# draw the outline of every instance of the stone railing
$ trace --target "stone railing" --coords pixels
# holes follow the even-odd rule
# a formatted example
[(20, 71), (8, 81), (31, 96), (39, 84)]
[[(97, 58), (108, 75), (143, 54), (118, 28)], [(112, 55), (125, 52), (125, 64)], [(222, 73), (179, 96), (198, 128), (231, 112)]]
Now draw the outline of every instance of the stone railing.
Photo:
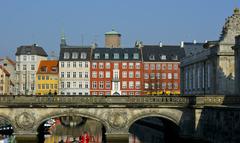
[(19, 106), (24, 107), (31, 107), (35, 106), (42, 107), (127, 107), (131, 108), (138, 107), (153, 107), (170, 106), (174, 107), (179, 106), (179, 107), (194, 106), (209, 106), (214, 105), (212, 106), (221, 105), (240, 105), (240, 96), (215, 96), (211, 95), (205, 96), (65, 96), (60, 95), (54, 96), (20, 96), (18, 95), (14, 96), (6, 95), (2, 95), (0, 98), (0, 107), (15, 107)]

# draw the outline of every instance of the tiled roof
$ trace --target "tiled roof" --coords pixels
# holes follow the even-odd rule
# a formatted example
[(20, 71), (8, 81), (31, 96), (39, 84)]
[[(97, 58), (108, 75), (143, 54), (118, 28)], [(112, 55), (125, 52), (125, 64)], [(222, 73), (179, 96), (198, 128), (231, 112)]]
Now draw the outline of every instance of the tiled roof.
[(165, 62), (178, 61), (185, 56), (184, 49), (179, 46), (164, 45), (161, 47), (158, 45), (144, 45), (142, 48), (143, 57), (143, 61), (148, 62), (157, 62), (161, 61)]
[(40, 61), (40, 63), (38, 69), (37, 74), (58, 74), (58, 61), (56, 60), (44, 60)]
[(38, 46), (35, 44), (33, 45), (27, 45), (18, 47), (17, 50), (16, 54), (15, 54), (16, 56), (21, 55), (37, 55), (46, 57), (48, 56), (47, 54), (42, 47)]
[[(93, 48), (92, 56), (92, 60), (120, 60), (122, 61), (127, 60), (141, 60), (141, 50), (138, 48), (95, 48), (94, 50)], [(96, 59), (95, 54), (99, 54), (99, 57), (97, 58)], [(117, 58), (113, 56), (117, 54), (118, 55), (120, 56)], [(136, 56), (134, 59), (134, 54), (138, 55), (136, 59)], [(108, 54), (109, 57), (107, 58), (105, 54)], [(127, 53), (127, 57), (126, 55)]]
[(204, 47), (204, 44), (206, 43), (197, 43), (185, 42), (184, 45), (185, 56), (187, 57), (188, 56), (196, 55), (196, 54), (206, 50)]

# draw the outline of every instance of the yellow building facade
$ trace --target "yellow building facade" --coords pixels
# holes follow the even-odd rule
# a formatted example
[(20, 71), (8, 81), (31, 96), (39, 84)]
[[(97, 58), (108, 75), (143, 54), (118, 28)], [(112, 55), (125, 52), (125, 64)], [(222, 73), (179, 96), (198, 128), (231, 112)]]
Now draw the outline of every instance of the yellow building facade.
[(39, 95), (57, 95), (58, 93), (58, 79), (59, 81), (58, 74), (58, 61), (54, 60), (45, 60), (40, 62), (36, 76), (36, 94)]

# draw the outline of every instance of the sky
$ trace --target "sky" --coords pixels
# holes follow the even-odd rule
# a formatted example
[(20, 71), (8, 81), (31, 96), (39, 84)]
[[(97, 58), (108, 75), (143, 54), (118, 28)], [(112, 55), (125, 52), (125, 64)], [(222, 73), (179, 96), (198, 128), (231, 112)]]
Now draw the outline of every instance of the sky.
[(240, 7), (240, 1), (236, 0), (0, 0), (0, 57), (8, 56), (15, 59), (15, 53), (18, 46), (25, 45), (31, 45), (35, 43), (44, 48), (49, 55), (53, 50), (58, 57), (60, 46), (60, 41), (61, 33), (65, 33), (68, 45), (89, 45), (95, 41), (100, 47), (104, 47), (104, 33), (110, 31), (114, 28), (117, 31), (122, 34), (121, 41), (122, 47), (133, 47), (136, 40), (143, 41), (143, 44), (157, 44), (161, 41), (164, 44), (171, 45), (178, 44), (182, 41), (191, 41), (196, 40), (203, 43), (206, 40), (218, 40), (226, 18), (232, 15), (234, 7)]

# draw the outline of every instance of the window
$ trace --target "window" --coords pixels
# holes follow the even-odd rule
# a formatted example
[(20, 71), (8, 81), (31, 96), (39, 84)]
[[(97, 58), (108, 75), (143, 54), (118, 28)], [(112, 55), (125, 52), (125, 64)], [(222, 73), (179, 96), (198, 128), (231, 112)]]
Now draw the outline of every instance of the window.
[(94, 55), (94, 59), (100, 59), (100, 53), (95, 53)]
[(150, 79), (155, 79), (155, 73), (151, 73), (150, 75)]
[(38, 84), (38, 89), (41, 89), (41, 84)]
[(144, 79), (149, 79), (149, 74), (147, 73), (144, 74)]
[(140, 78), (141, 77), (140, 72), (141, 71), (136, 71), (135, 73), (135, 77), (138, 78)]
[(127, 95), (127, 92), (122, 92), (122, 95)]
[(136, 86), (135, 84), (136, 88), (135, 86), (136, 89), (140, 89), (141, 85), (140, 86), (140, 81), (136, 81)]
[(155, 84), (153, 83), (151, 83), (151, 89), (155, 89)]
[(107, 53), (104, 54), (105, 58), (105, 59), (109, 59), (109, 54)]
[(89, 83), (87, 82), (85, 82), (85, 88), (89, 88)]
[(114, 56), (113, 58), (115, 59), (119, 59), (119, 53), (114, 53), (113, 57)]
[(110, 81), (106, 81), (106, 89), (110, 89), (111, 87), (111, 82)]
[(162, 70), (166, 70), (166, 64), (162, 64)]
[(172, 64), (168, 64), (168, 70), (172, 70)]
[(162, 73), (162, 79), (166, 79), (166, 73)]
[(64, 67), (64, 62), (61, 62), (61, 67)]
[(127, 63), (122, 63), (122, 67), (123, 69), (127, 69)]
[(78, 53), (77, 52), (73, 52), (72, 55), (72, 59), (77, 59), (78, 57)]
[(70, 55), (68, 52), (64, 52), (64, 59), (69, 59)]
[(178, 79), (178, 73), (174, 73), (174, 79)]
[(168, 84), (168, 89), (172, 89), (172, 83), (170, 81)]
[(139, 59), (139, 54), (138, 53), (134, 53), (133, 55), (133, 59)]
[(112, 78), (117, 79), (119, 78), (118, 71), (114, 71), (114, 77)]
[(76, 67), (76, 62), (73, 62), (73, 67)]
[(129, 83), (129, 89), (134, 89), (134, 83), (135, 82), (131, 81)]
[(161, 55), (161, 60), (166, 60), (166, 55)]
[(88, 68), (88, 62), (85, 62), (85, 68)]
[(99, 88), (102, 89), (104, 88), (104, 82), (102, 81), (100, 81)]
[(45, 84), (42, 84), (42, 89), (45, 89)]
[(160, 70), (161, 68), (161, 64), (156, 64), (156, 70)]
[(104, 73), (105, 72), (101, 71), (99, 73), (99, 78), (104, 78)]
[(49, 84), (46, 84), (46, 89), (49, 89)]
[(45, 80), (45, 76), (42, 76), (42, 80)]
[(160, 73), (156, 73), (156, 78), (159, 79), (161, 78), (160, 75), (161, 77)]
[(49, 80), (49, 76), (46, 76), (46, 80)]
[(140, 69), (141, 67), (140, 68), (140, 63), (136, 63), (135, 66), (136, 69)]
[(41, 76), (38, 76), (38, 80), (41, 80)]
[(110, 69), (110, 63), (106, 63), (106, 69)]
[(176, 82), (174, 82), (173, 88), (176, 89), (178, 89), (178, 83)]
[(155, 64), (150, 64), (150, 68), (151, 70), (155, 70)]
[(110, 71), (106, 71), (105, 75), (106, 73), (105, 77), (107, 78), (110, 78)]
[(145, 89), (148, 89), (149, 88), (149, 84), (147, 83), (145, 83), (144, 86)]
[(144, 64), (144, 69), (147, 70), (149, 69), (149, 64)]
[(27, 56), (23, 56), (23, 61), (27, 61)]
[(114, 63), (114, 69), (118, 69), (119, 65), (118, 63)]
[(82, 68), (82, 62), (80, 60), (79, 65), (79, 67)]
[(168, 73), (168, 79), (172, 79), (172, 73)]
[(95, 69), (97, 68), (97, 63), (92, 63), (92, 68)]
[(70, 78), (70, 72), (67, 72), (67, 78)]
[(82, 78), (82, 72), (79, 72), (79, 78)]
[(172, 55), (171, 58), (173, 60), (178, 60), (178, 56), (176, 55)]
[(27, 66), (25, 65), (23, 65), (23, 70), (27, 70)]
[(67, 82), (67, 88), (70, 88), (70, 82)]
[(79, 88), (83, 88), (83, 85), (81, 80), (79, 83)]
[(178, 64), (174, 64), (174, 70), (178, 70)]
[(129, 63), (129, 69), (133, 69), (134, 67), (134, 63)]
[(88, 72), (85, 72), (85, 78), (88, 78)]
[(122, 84), (122, 89), (127, 89), (127, 81), (123, 81)]
[(31, 56), (31, 61), (35, 61), (35, 56)]
[(83, 52), (81, 54), (81, 59), (86, 59), (87, 57), (87, 53)]
[(94, 71), (92, 73), (92, 78), (97, 78), (97, 73), (98, 72)]
[(52, 72), (57, 72), (58, 70), (58, 68), (57, 67), (53, 67), (51, 68)]
[(70, 67), (70, 62), (67, 62), (67, 67)]
[(128, 53), (124, 53), (124, 59), (128, 59)]
[(99, 68), (102, 69), (104, 68), (104, 63), (99, 63)]
[(64, 82), (61, 82), (61, 88), (64, 88)]
[(164, 82), (162, 82), (162, 89), (166, 89), (166, 83)]
[(31, 70), (35, 70), (35, 65), (31, 65)]
[(129, 78), (134, 78), (134, 73), (135, 72), (131, 71), (129, 73)]
[(155, 55), (150, 55), (149, 58), (149, 60), (155, 60)]
[(76, 78), (76, 72), (73, 72), (73, 78)]
[(127, 71), (123, 71), (122, 74), (122, 78), (127, 78)]

